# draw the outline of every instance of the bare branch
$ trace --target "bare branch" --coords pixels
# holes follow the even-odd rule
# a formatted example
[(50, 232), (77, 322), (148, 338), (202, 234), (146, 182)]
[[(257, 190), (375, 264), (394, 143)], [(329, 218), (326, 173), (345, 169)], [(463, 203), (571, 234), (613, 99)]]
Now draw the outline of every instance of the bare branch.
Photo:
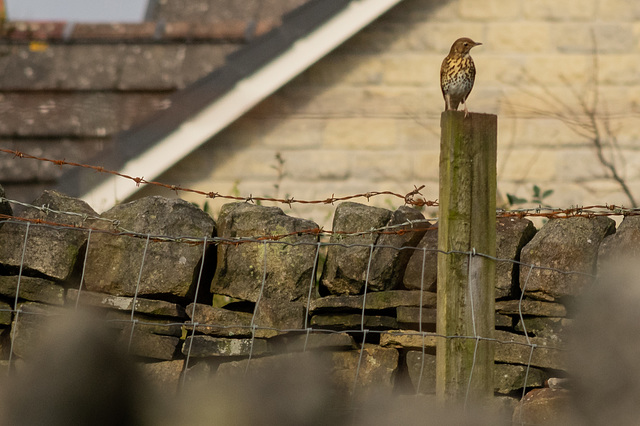
[[(514, 112), (521, 111), (533, 117), (544, 117), (551, 118), (561, 121), (577, 135), (590, 141), (595, 151), (597, 157), (611, 179), (617, 183), (633, 207), (638, 205), (617, 164), (622, 163), (624, 168), (624, 159), (620, 152), (617, 138), (611, 124), (612, 115), (602, 106), (600, 96), (599, 67), (599, 55), (596, 35), (592, 28), (591, 35), (593, 48), (592, 53), (592, 72), (586, 87), (579, 88), (563, 75), (558, 76), (564, 85), (570, 90), (572, 102), (560, 95), (525, 71), (524, 75), (541, 93), (530, 89), (522, 88), (521, 90), (533, 98), (543, 102), (546, 107), (536, 108), (525, 106), (515, 107)], [(630, 114), (617, 114), (622, 117)], [(599, 111), (604, 108), (604, 113)], [(578, 108), (573, 107), (576, 103)]]

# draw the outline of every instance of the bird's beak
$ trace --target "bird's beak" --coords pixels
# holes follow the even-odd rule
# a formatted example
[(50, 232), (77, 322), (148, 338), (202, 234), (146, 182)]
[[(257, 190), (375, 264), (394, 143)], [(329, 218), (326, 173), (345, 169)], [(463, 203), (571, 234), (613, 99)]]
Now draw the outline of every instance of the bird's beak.
[(476, 42), (474, 46), (478, 46), (483, 44), (484, 43), (478, 42)]

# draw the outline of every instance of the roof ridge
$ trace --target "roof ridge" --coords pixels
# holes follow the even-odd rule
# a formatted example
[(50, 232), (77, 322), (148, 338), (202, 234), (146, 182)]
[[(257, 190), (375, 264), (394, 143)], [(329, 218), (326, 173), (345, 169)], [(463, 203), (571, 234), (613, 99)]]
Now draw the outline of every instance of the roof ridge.
[(210, 41), (214, 40), (227, 41), (239, 41), (246, 42), (257, 36), (264, 34), (281, 24), (281, 20), (268, 18), (264, 19), (231, 20), (208, 23), (202, 23), (187, 21), (166, 22), (162, 21), (149, 21), (138, 23), (82, 23), (59, 21), (6, 21), (0, 30), (0, 41), (17, 42), (31, 42), (35, 41), (67, 43), (87, 42), (108, 44), (112, 43), (133, 42)]

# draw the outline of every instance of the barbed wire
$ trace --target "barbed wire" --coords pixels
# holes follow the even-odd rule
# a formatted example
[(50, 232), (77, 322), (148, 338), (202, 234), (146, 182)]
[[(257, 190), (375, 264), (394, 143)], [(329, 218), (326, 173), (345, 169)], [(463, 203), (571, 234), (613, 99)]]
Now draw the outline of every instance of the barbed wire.
[[(334, 230), (326, 230), (322, 227), (311, 228), (280, 234), (255, 235), (247, 237), (224, 238), (218, 237), (213, 238), (207, 237), (209, 244), (239, 244), (267, 240), (277, 241), (291, 237), (306, 235), (346, 237), (354, 237), (374, 234), (383, 235), (401, 235), (414, 232), (424, 232), (437, 229), (438, 218), (427, 218), (425, 219), (408, 219), (401, 223), (365, 230), (338, 231)], [(7, 223), (16, 223), (23, 222), (38, 225), (46, 225), (62, 229), (66, 228), (82, 231), (113, 234), (119, 236), (127, 236), (146, 239), (150, 234), (129, 230), (122, 226), (120, 220), (82, 213), (57, 210), (45, 205), (38, 206), (0, 196), (0, 202), (6, 202), (19, 205), (26, 208), (35, 209), (45, 214), (60, 214), (80, 218), (83, 224), (90, 221), (98, 221), (110, 224), (112, 229), (99, 228), (88, 226), (50, 221), (39, 218), (29, 218), (0, 214), (0, 221)], [(498, 209), (496, 213), (496, 218), (510, 218), (541, 217), (555, 219), (566, 219), (574, 217), (583, 217), (590, 218), (600, 216), (631, 216), (640, 214), (640, 209), (634, 208), (628, 209), (611, 205), (592, 205), (592, 206), (563, 209), (559, 208), (542, 208), (508, 210)], [(190, 244), (201, 244), (206, 237), (185, 236), (150, 235), (151, 241), (158, 242), (180, 242)]]
[[(26, 208), (38, 210), (46, 215), (50, 213), (66, 215), (80, 218), (83, 223), (92, 220), (105, 222), (112, 225), (112, 230), (99, 229), (81, 225), (53, 222), (38, 218), (29, 218), (0, 214), (0, 219), (13, 220), (63, 227), (107, 233), (111, 232), (118, 235), (127, 235), (146, 238), (147, 234), (139, 233), (127, 229), (122, 226), (120, 220), (82, 213), (57, 210), (45, 205), (38, 206), (0, 196), (0, 202), (6, 202), (19, 205)], [(362, 236), (375, 233), (380, 234), (395, 234), (402, 235), (408, 232), (420, 232), (437, 228), (433, 224), (435, 219), (408, 219), (404, 222), (363, 231), (340, 231), (326, 230), (320, 227), (297, 231), (287, 234), (259, 236), (265, 239), (281, 239), (290, 236), (306, 234), (323, 235)], [(186, 241), (198, 241), (202, 238), (157, 236), (156, 238), (163, 238), (175, 241), (181, 240)]]
[[(291, 197), (285, 198), (246, 196), (229, 195), (211, 191), (209, 192), (182, 186), (147, 180), (142, 177), (134, 177), (99, 166), (37, 156), (13, 149), (0, 148), (0, 152), (13, 155), (17, 158), (48, 162), (61, 166), (69, 166), (90, 169), (97, 172), (110, 174), (133, 181), (138, 187), (142, 184), (157, 186), (176, 192), (185, 192), (198, 194), (210, 199), (221, 198), (235, 201), (254, 202), (269, 202), (285, 204), (291, 207), (293, 203), (306, 204), (319, 204), (332, 205), (337, 202), (363, 198), (368, 201), (374, 197), (384, 195), (392, 196), (402, 199), (406, 205), (411, 205), (417, 207), (438, 207), (438, 200), (427, 200), (421, 197), (421, 191), (426, 185), (416, 186), (412, 190), (403, 195), (392, 191), (373, 191), (337, 197), (333, 194), (329, 197), (322, 199), (308, 200)], [(598, 204), (586, 206), (573, 206), (566, 208), (561, 207), (541, 206), (527, 208), (509, 209), (497, 208), (496, 213), (497, 218), (514, 217), (520, 218), (535, 217), (550, 219), (559, 219), (577, 217), (616, 216), (631, 216), (640, 214), (640, 208), (629, 208), (613, 204)], [(23, 206), (41, 209), (44, 213), (48, 211), (59, 213), (72, 214), (83, 217), (88, 217), (82, 214), (71, 212), (59, 212), (44, 206), (35, 206), (15, 200), (5, 200)], [(99, 216), (91, 216), (92, 219), (107, 221), (112, 221), (117, 227), (117, 220), (106, 219)], [(396, 227), (412, 226), (411, 221), (406, 224), (393, 225)], [(337, 232), (321, 230), (316, 233), (339, 233)], [(410, 229), (403, 229), (401, 233), (413, 231)], [(425, 220), (437, 220), (437, 217)], [(356, 234), (356, 232), (345, 232), (349, 234)]]
[[(405, 204), (417, 207), (438, 207), (438, 200), (427, 200), (421, 197), (421, 191), (426, 185), (414, 186), (413, 190), (403, 194), (390, 191), (373, 191), (337, 197), (333, 194), (328, 198), (310, 200), (291, 198), (260, 197), (251, 195), (242, 196), (223, 194), (213, 191), (205, 191), (177, 185), (148, 180), (143, 177), (135, 177), (99, 166), (57, 159), (52, 159), (29, 154), (18, 150), (4, 148), (0, 148), (1, 153), (10, 154), (17, 158), (48, 162), (60, 166), (69, 166), (89, 169), (97, 172), (110, 174), (133, 181), (138, 187), (143, 184), (161, 187), (176, 192), (186, 192), (201, 195), (210, 199), (221, 198), (235, 201), (254, 202), (269, 202), (285, 204), (291, 207), (293, 203), (306, 204), (332, 204), (364, 197), (367, 201), (376, 196), (387, 195), (402, 199)], [(497, 208), (496, 217), (538, 217), (550, 219), (577, 217), (616, 216), (640, 215), (640, 208), (629, 208), (613, 204), (597, 204), (586, 206), (572, 206), (568, 208), (545, 206), (527, 208), (509, 209)], [(6, 200), (14, 203), (27, 206), (26, 204), (13, 200)], [(110, 220), (102, 218), (97, 217), (101, 220)]]
[(62, 160), (50, 159), (29, 154), (16, 150), (0, 148), (0, 152), (13, 155), (17, 158), (24, 159), (29, 159), (52, 163), (59, 166), (69, 166), (89, 169), (101, 173), (109, 174), (133, 181), (138, 186), (143, 185), (150, 185), (165, 188), (175, 192), (186, 192), (201, 195), (209, 199), (214, 199), (219, 198), (237, 201), (254, 202), (271, 202), (285, 204), (291, 207), (293, 203), (304, 204), (333, 204), (340, 201), (345, 201), (360, 198), (364, 198), (368, 201), (372, 198), (377, 196), (386, 195), (403, 199), (405, 204), (416, 206), (437, 206), (439, 202), (417, 197), (421, 196), (420, 191), (425, 185), (417, 187), (405, 194), (401, 194), (390, 191), (374, 191), (338, 197), (332, 194), (331, 197), (319, 200), (313, 200), (295, 199), (294, 197), (284, 198), (262, 197), (250, 195), (245, 197), (232, 195), (223, 194), (213, 191), (206, 191), (170, 184), (148, 180), (143, 177), (136, 177), (124, 174), (117, 171), (98, 166)]
[(563, 219), (575, 217), (582, 217), (591, 218), (601, 216), (629, 216), (640, 215), (640, 208), (628, 208), (611, 204), (601, 204), (603, 205), (574, 206), (567, 208), (563, 208), (547, 206), (540, 206), (532, 208), (524, 208), (508, 210), (504, 209), (497, 209), (496, 212), (497, 217), (516, 217), (520, 218), (533, 217), (539, 217), (549, 219)]

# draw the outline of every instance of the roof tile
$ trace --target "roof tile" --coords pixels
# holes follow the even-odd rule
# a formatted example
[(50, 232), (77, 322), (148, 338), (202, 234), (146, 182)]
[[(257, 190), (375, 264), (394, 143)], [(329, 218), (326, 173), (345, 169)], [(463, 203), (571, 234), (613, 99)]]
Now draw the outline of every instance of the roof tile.
[(81, 41), (91, 40), (92, 41), (100, 40), (101, 41), (113, 39), (120, 40), (128, 40), (153, 39), (156, 32), (156, 22), (144, 22), (142, 23), (113, 23), (109, 24), (97, 23), (87, 24), (89, 23), (76, 24), (73, 29), (70, 36), (70, 40)]
[(180, 69), (185, 56), (186, 47), (183, 45), (174, 44), (170, 45), (152, 45), (142, 46), (138, 45), (128, 46), (124, 54), (125, 55), (118, 86), (119, 90), (169, 90), (176, 89), (180, 84)]
[(230, 40), (244, 41), (246, 37), (246, 30), (249, 24), (245, 21), (239, 20), (232, 20), (232, 21), (208, 23), (194, 22), (167, 22), (163, 38), (168, 39), (193, 40), (211, 39)]
[(233, 43), (212, 45), (210, 44), (199, 43), (197, 44), (190, 44), (186, 45), (186, 54), (182, 65), (181, 74), (181, 88), (193, 83), (223, 65), (228, 54), (238, 49), (238, 45)]
[(22, 21), (11, 21), (4, 24), (0, 34), (0, 38), (15, 41), (52, 40), (63, 40), (64, 34), (67, 23), (54, 21), (48, 22)]
[(118, 93), (82, 92), (66, 93), (44, 92), (13, 92), (0, 94), (0, 115), (4, 118), (0, 122), (0, 134), (6, 137), (104, 137), (129, 128), (135, 123), (147, 117), (152, 113), (166, 108), (169, 94), (161, 92), (153, 93)]
[(226, 56), (240, 47), (233, 43), (174, 43), (153, 44), (142, 43), (94, 44), (48, 44), (43, 50), (35, 51), (25, 44), (0, 45), (0, 91), (20, 91), (39, 92), (45, 90), (140, 90), (163, 91), (181, 88), (196, 81), (225, 63)]
[(34, 50), (29, 46), (22, 44), (0, 46), (0, 90), (21, 90), (34, 91), (58, 89), (103, 90), (116, 87), (124, 47), (116, 45), (71, 45), (49, 44), (39, 50)]

